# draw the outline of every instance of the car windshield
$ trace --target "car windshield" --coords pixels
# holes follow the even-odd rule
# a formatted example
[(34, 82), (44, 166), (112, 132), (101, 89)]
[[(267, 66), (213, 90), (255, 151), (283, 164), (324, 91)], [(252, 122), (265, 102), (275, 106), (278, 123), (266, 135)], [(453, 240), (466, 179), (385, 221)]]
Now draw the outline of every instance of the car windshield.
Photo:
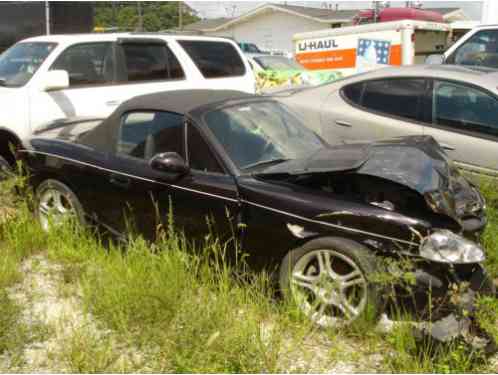
[(15, 87), (19, 87), (25, 85), (31, 78), (40, 66), (55, 47), (56, 43), (36, 42), (26, 42), (17, 44), (13, 46), (0, 55), (0, 86)]
[(325, 146), (319, 137), (313, 132), (304, 126), (297, 117), (281, 104), (273, 101), (257, 101), (233, 106), (210, 112), (204, 117), (208, 127), (224, 148), (231, 159), (239, 169), (244, 170), (266, 166), (271, 164), (294, 159), (305, 158)]
[(270, 56), (260, 56), (253, 58), (266, 70), (304, 70), (305, 68), (296, 61), (283, 56), (274, 56), (268, 55)]

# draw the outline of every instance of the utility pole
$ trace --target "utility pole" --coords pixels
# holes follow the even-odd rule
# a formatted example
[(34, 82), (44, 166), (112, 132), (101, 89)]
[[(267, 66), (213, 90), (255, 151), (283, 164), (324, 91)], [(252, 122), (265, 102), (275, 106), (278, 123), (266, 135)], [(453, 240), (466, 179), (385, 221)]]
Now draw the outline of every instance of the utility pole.
[(117, 15), (116, 6), (116, 2), (113, 1), (111, 4), (112, 8), (112, 12), (113, 26), (116, 27), (117, 27)]
[(49, 1), (45, 1), (45, 17), (46, 31), (46, 35), (50, 35), (50, 6)]
[(143, 18), (142, 5), (141, 1), (138, 1), (137, 4), (138, 22), (137, 31), (143, 31)]
[(182, 30), (183, 28), (183, 3), (184, 2), (180, 1), (178, 3), (178, 24), (179, 30)]

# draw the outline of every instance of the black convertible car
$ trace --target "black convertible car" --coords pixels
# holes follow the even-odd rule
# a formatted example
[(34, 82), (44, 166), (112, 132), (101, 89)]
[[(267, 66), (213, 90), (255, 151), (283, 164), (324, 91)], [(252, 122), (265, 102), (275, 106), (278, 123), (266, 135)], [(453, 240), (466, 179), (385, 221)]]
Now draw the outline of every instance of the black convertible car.
[(30, 172), (37, 199), (37, 214), (45, 229), (66, 215), (75, 215), (82, 223), (95, 222), (117, 233), (125, 233), (130, 219), (141, 234), (153, 240), (157, 219), (167, 217), (171, 204), (175, 223), (190, 239), (203, 238), (213, 227), (221, 237), (235, 229), (240, 243), (252, 264), (280, 265), (279, 283), (285, 293), (297, 298), (303, 311), (319, 324), (325, 326), (352, 321), (365, 312), (368, 304), (375, 309), (381, 305), (381, 292), (372, 277), (379, 269), (379, 258), (411, 258), (416, 266), (414, 272), (418, 285), (445, 293), (451, 283), (469, 282), (476, 291), (486, 280), (481, 264), (486, 255), (477, 240), (486, 223), (484, 202), (479, 192), (460, 174), (435, 141), (429, 137), (408, 137), (367, 144), (363, 143), (330, 147), (321, 138), (304, 126), (288, 108), (272, 99), (229, 91), (194, 90), (160, 93), (137, 97), (124, 103), (106, 120), (85, 119), (50, 125), (27, 141), (21, 153)]

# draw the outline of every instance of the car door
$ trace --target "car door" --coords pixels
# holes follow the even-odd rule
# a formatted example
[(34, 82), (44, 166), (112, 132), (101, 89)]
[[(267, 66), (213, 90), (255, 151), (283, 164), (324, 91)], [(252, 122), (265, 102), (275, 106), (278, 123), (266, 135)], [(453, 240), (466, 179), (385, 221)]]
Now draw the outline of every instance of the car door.
[(334, 92), (325, 101), (322, 111), (322, 127), (323, 135), (326, 140), (339, 138), (346, 142), (357, 141), (368, 141), (398, 136), (413, 135), (423, 135), (423, 125), (420, 121), (420, 111), (421, 101), (426, 88), (426, 80), (421, 78), (389, 78), (364, 81), (349, 84)]
[(434, 80), (430, 92), (430, 104), (427, 108), (428, 122), (424, 132), (433, 136), (442, 146), (451, 158), (455, 160), (460, 167), (472, 171), (498, 175), (498, 99), (491, 93), (468, 83), (440, 80)]
[(77, 116), (106, 117), (113, 111), (118, 103), (117, 98), (119, 91), (115, 84), (115, 71), (114, 42), (94, 42), (90, 43), (81, 43), (70, 46), (62, 51), (48, 70), (64, 70), (68, 72), (69, 78), (69, 88), (49, 91), (41, 91), (36, 88), (30, 90), (29, 97), (31, 110), (30, 121), (32, 131), (52, 120)]
[[(137, 111), (124, 114), (119, 131), (116, 136), (117, 142), (108, 173), (108, 184), (113, 192), (107, 204), (104, 222), (120, 233), (126, 233), (133, 229), (147, 238), (154, 238), (159, 225), (165, 225), (172, 221), (178, 230), (182, 230), (191, 238), (202, 238), (209, 233), (209, 223), (227, 222), (227, 217), (232, 217), (231, 213), (237, 206), (237, 191), (233, 178), (224, 172), (222, 168), (212, 162), (213, 155), (208, 153), (209, 148), (203, 139), (194, 141), (191, 129), (187, 144), (191, 146), (191, 152), (187, 154), (185, 138), (186, 129), (183, 116), (175, 113), (155, 111)], [(173, 180), (171, 175), (155, 170), (150, 166), (149, 161), (154, 155), (165, 152), (175, 152), (188, 160), (192, 166), (190, 173)], [(174, 216), (169, 216), (170, 211)]]

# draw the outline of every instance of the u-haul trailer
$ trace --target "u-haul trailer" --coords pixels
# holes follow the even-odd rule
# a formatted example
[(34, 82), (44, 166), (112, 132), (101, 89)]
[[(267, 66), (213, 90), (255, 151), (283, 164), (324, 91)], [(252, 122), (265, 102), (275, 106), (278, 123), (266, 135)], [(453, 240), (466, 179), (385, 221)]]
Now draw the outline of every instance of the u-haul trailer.
[(396, 21), (377, 23), (316, 31), (295, 34), (293, 38), (295, 57), (302, 65), (309, 69), (336, 69), (346, 75), (390, 65), (409, 65), (423, 62), (428, 55), (443, 52), (446, 48), (449, 38), (450, 28), (448, 24), (413, 20)]

